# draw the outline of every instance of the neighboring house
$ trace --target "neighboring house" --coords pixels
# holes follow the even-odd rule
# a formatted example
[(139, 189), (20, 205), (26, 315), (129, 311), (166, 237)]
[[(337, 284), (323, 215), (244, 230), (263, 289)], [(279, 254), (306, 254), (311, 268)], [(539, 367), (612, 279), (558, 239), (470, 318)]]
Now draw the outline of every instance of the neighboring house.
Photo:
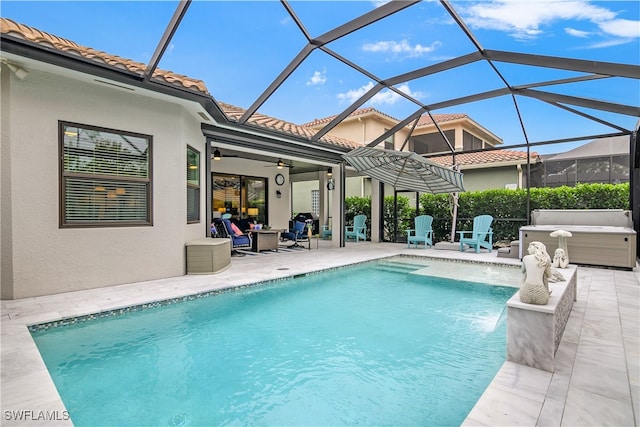
[[(449, 146), (438, 130), (438, 126), (445, 135), (449, 143), (456, 152), (478, 150), (496, 147), (502, 144), (502, 140), (465, 114), (433, 114), (437, 127), (429, 115), (421, 115), (414, 129), (412, 123), (385, 140), (379, 147), (389, 149), (413, 151), (424, 155), (434, 162), (447, 166), (452, 166), (452, 158)], [(526, 183), (526, 174), (527, 156), (526, 152), (513, 150), (494, 150), (481, 152), (456, 154), (456, 163), (464, 175), (464, 182), (466, 191), (474, 191), (495, 188), (522, 188)], [(373, 108), (363, 108), (355, 111), (331, 130), (330, 134), (354, 141), (364, 145), (374, 140), (398, 124), (398, 120)], [(313, 193), (318, 187), (317, 182), (302, 180), (294, 183), (293, 197), (295, 210), (304, 211), (312, 208)], [(371, 179), (360, 176), (347, 177), (346, 196), (366, 196), (371, 194)], [(302, 125), (307, 128), (320, 130), (337, 116), (330, 116)], [(533, 165), (540, 160), (536, 153), (531, 153), (530, 161)], [(387, 187), (384, 194), (393, 194), (393, 188)]]
[[(490, 151), (456, 154), (455, 159), (460, 171), (464, 173), (464, 183), (466, 191), (479, 191), (488, 189), (507, 188), (513, 189), (526, 187), (527, 153), (522, 151), (500, 149)], [(452, 155), (428, 158), (432, 161), (445, 166), (452, 166)], [(531, 152), (529, 158), (532, 167), (542, 160), (536, 152)]]
[(573, 186), (579, 183), (616, 183), (629, 182), (630, 160), (630, 138), (625, 136), (619, 136), (595, 140), (563, 153), (542, 156), (543, 161), (532, 170), (532, 186), (542, 187)]
[[(455, 151), (465, 151), (493, 147), (502, 144), (502, 140), (469, 117), (465, 114), (432, 114), (438, 125)], [(419, 154), (446, 154), (451, 152), (449, 146), (442, 137), (429, 115), (422, 115), (413, 129), (413, 122), (387, 138), (378, 148), (383, 148), (401, 150), (404, 145), (404, 150), (413, 151)], [(397, 125), (400, 121), (373, 108), (364, 108), (356, 110), (331, 130), (330, 134), (363, 144), (367, 144), (379, 137)], [(320, 130), (328, 123), (332, 121), (336, 116), (330, 116), (302, 125), (311, 129)]]

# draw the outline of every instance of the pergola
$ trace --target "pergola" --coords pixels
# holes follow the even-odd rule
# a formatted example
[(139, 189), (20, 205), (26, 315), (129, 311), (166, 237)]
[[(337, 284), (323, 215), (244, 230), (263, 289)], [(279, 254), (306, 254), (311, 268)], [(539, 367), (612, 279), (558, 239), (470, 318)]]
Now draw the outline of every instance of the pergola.
[[(468, 48), (465, 54), (450, 53), (441, 60), (395, 74), (386, 72), (382, 67), (361, 66), (360, 61), (341, 52), (340, 41), (389, 20), (410, 19), (419, 12), (422, 2), (415, 0), (396, 0), (385, 3), (320, 34), (313, 34), (307, 29), (313, 26), (313, 17), (301, 18), (296, 2), (284, 0), (270, 7), (280, 7), (295, 24), (298, 42), (303, 47), (286, 63), (282, 63), (281, 70), (251, 102), (241, 106), (245, 111), (239, 116), (229, 116), (216, 98), (216, 85), (223, 82), (205, 82), (212, 90), (213, 96), (168, 85), (154, 77), (181, 27), (189, 24), (190, 13), (206, 4), (215, 11), (216, 2), (197, 2), (182, 0), (177, 5), (143, 72), (136, 73), (106, 64), (92, 63), (74, 56), (45, 49), (2, 35), (3, 51), (28, 57), (199, 103), (213, 121), (203, 120), (201, 129), (209, 141), (220, 141), (241, 151), (260, 151), (321, 164), (339, 164), (344, 180), (345, 164), (341, 156), (348, 151), (349, 147), (331, 146), (321, 139), (352, 113), (383, 92), (388, 92), (400, 98), (410, 112), (400, 119), (399, 123), (368, 142), (368, 146), (375, 147), (401, 129), (413, 129), (420, 117), (455, 107), (462, 108), (468, 105), (499, 99), (504, 111), (495, 111), (514, 123), (521, 131), (521, 140), (499, 148), (524, 148), (527, 152), (539, 146), (622, 136), (629, 136), (631, 200), (635, 230), (640, 230), (640, 157), (637, 139), (640, 113), (640, 96), (637, 91), (640, 78), (640, 65), (632, 62), (607, 62), (588, 57), (576, 58), (492, 49), (485, 46), (459, 11), (465, 3), (440, 0), (437, 4), (439, 14), (432, 19), (449, 19), (457, 30), (457, 41)], [(297, 70), (311, 58), (338, 64), (346, 72), (358, 74), (372, 85), (317, 132), (306, 136), (264, 126), (252, 118), (269, 110), (268, 104), (295, 75)], [(579, 117), (590, 123), (597, 123), (605, 132), (567, 135), (568, 129), (557, 129), (561, 137), (540, 139), (531, 136), (533, 127), (527, 125), (527, 115), (522, 105), (529, 102), (542, 103), (560, 113)], [(475, 90), (427, 103), (401, 87), (405, 84), (441, 78), (479, 79)], [(600, 95), (606, 92), (606, 82), (615, 80), (629, 81), (637, 93), (608, 93), (608, 100), (601, 99)], [(525, 68), (540, 70), (541, 80), (522, 82), (517, 70)], [(339, 3), (320, 2), (323, 8), (340, 8)], [(202, 33), (216, 38), (215, 29), (203, 29)], [(455, 163), (455, 151), (443, 132), (439, 130), (450, 148)]]

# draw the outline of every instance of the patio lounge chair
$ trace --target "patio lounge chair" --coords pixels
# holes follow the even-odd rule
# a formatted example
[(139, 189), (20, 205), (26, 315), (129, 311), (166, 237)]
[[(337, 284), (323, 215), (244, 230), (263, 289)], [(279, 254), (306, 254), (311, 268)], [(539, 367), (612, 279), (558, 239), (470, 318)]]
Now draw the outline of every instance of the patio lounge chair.
[(366, 223), (367, 215), (356, 215), (354, 218), (354, 222), (353, 226), (345, 226), (345, 239), (353, 238), (357, 242), (361, 239), (366, 241)]
[(309, 242), (309, 249), (310, 247), (310, 242), (307, 227), (305, 222), (294, 221), (294, 228), (286, 232), (281, 233), (281, 240), (283, 241), (290, 240), (295, 242), (291, 247), (302, 247), (298, 242)]
[(426, 250), (427, 246), (432, 247), (433, 243), (433, 231), (432, 227), (433, 217), (429, 215), (421, 215), (414, 218), (415, 229), (406, 229), (407, 237), (407, 247), (409, 248), (412, 242), (417, 249), (418, 243), (423, 243)]
[(240, 234), (236, 231), (234, 231), (230, 219), (214, 219), (214, 224), (220, 238), (221, 237), (231, 238), (231, 245), (232, 253), (237, 253), (236, 249), (241, 248), (251, 248), (252, 244), (251, 237), (245, 234)]
[[(464, 246), (465, 244), (471, 247), (475, 247), (476, 253), (479, 253), (481, 247), (487, 248), (490, 253), (492, 250), (492, 231), (491, 226), (493, 219), (493, 217), (489, 215), (481, 215), (475, 217), (473, 221), (473, 231), (459, 231), (460, 239), (460, 251), (464, 253)], [(465, 237), (465, 235), (470, 233), (472, 237)]]

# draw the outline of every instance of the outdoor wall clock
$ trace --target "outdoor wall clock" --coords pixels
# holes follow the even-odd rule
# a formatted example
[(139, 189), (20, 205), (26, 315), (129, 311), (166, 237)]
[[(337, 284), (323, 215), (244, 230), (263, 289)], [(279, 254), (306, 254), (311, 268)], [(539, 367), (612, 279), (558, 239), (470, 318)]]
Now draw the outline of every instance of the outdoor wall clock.
[(334, 190), (335, 186), (335, 184), (333, 180), (332, 179), (327, 182), (327, 189), (331, 191), (332, 190)]
[(275, 181), (277, 185), (283, 185), (285, 181), (285, 177), (281, 174), (277, 174), (275, 177)]

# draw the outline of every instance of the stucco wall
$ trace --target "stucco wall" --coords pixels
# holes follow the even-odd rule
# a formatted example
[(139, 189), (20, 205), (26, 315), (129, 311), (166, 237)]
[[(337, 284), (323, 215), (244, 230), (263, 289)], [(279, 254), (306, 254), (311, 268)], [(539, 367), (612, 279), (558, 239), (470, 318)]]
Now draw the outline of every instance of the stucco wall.
[(478, 191), (490, 189), (504, 189), (506, 184), (518, 184), (518, 173), (517, 166), (514, 165), (506, 167), (498, 167), (486, 169), (476, 169), (462, 170), (464, 186), (466, 191)]
[(312, 212), (312, 190), (319, 190), (319, 183), (318, 179), (313, 181), (307, 181), (297, 182), (293, 184), (292, 213), (308, 212)]
[[(8, 259), (12, 271), (2, 273), (2, 298), (21, 298), (185, 274), (185, 241), (204, 237), (205, 223), (186, 225), (186, 144), (192, 145), (204, 155), (205, 139), (200, 131), (200, 125), (178, 105), (150, 98), (131, 91), (93, 83), (87, 83), (32, 70), (23, 82), (12, 77), (11, 85), (2, 84), (2, 97), (10, 96), (10, 109), (2, 109), (2, 122), (10, 125), (8, 130), (3, 128), (3, 146), (8, 143), (8, 150), (3, 149), (2, 168), (10, 166), (10, 177), (1, 181), (3, 197), (11, 197), (10, 216), (2, 219), (4, 229), (10, 227), (12, 237), (10, 246), (3, 247), (3, 262)], [(58, 120), (153, 135), (153, 226), (61, 229), (59, 223)], [(204, 221), (204, 198), (201, 215)], [(202, 178), (204, 196), (204, 171)]]

